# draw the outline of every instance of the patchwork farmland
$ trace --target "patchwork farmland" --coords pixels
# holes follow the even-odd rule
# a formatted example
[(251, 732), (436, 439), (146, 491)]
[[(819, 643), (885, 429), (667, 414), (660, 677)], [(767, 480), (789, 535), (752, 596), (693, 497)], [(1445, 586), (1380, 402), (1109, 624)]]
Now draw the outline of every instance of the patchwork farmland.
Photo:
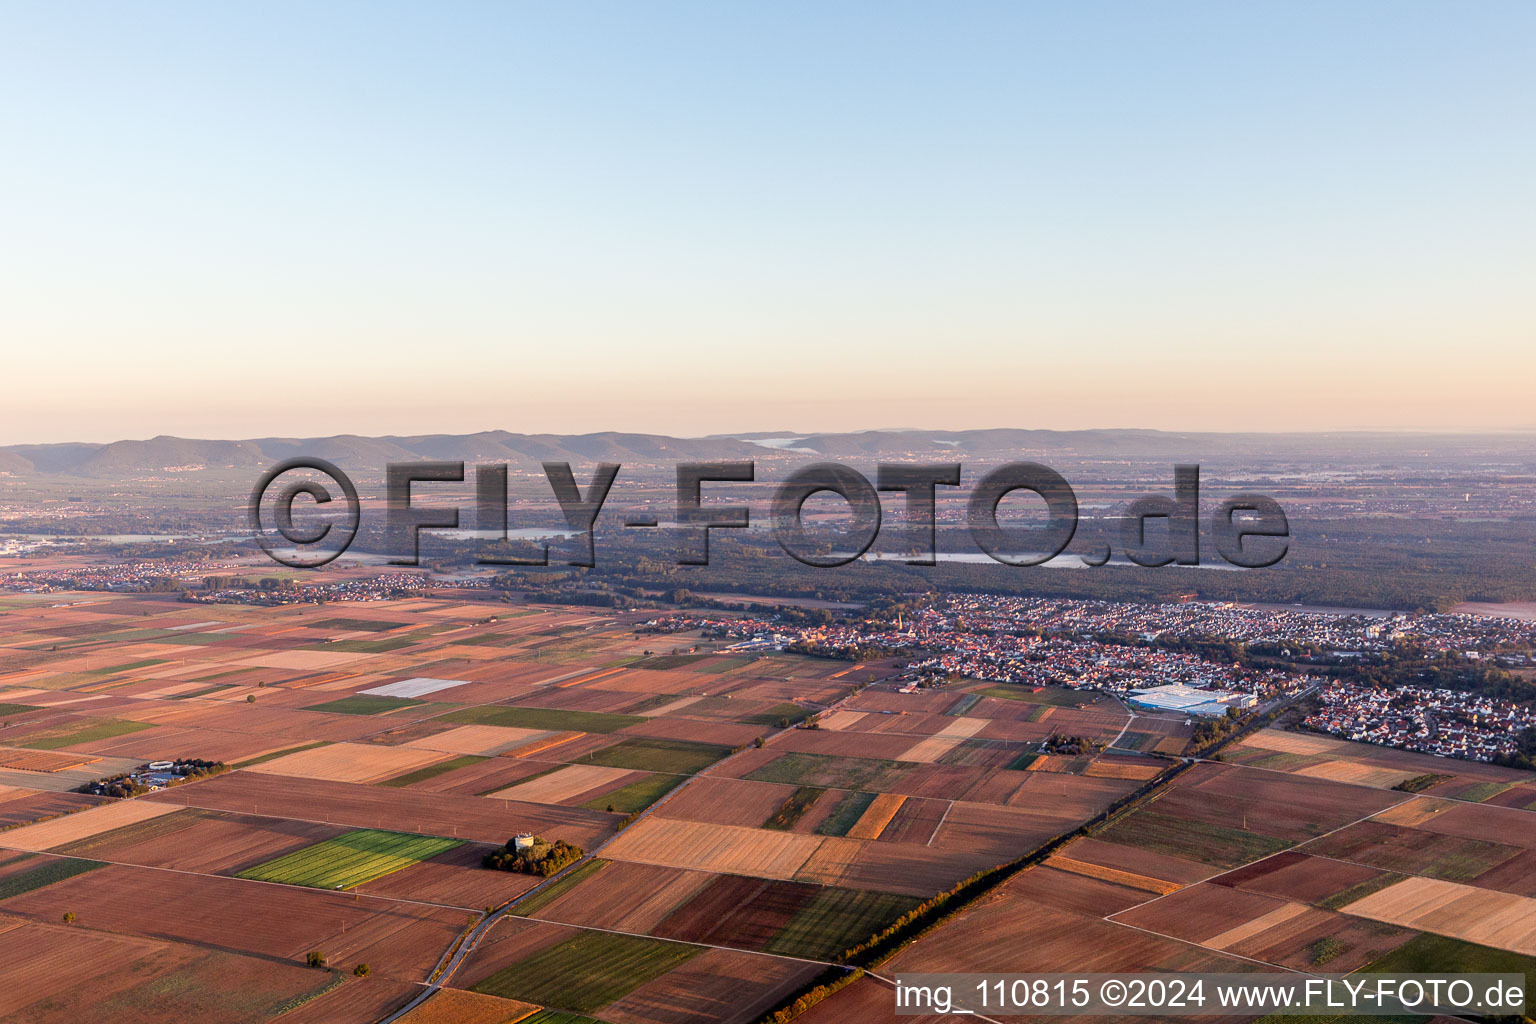
[[(1017, 969), (1025, 947), (1033, 969), (1217, 969), (1255, 961), (1302, 971), (1323, 954), (1340, 970), (1372, 969), (1429, 941), (1526, 957), (1536, 817), (1501, 770), (1460, 766), (1426, 795), (1394, 791), (1388, 783), (1430, 770), (1413, 757), (1272, 729), (1246, 735), (1226, 762), (1185, 765), (1150, 748), (1182, 749), (1186, 723), (1061, 693), (969, 684), (900, 694), (889, 662), (865, 665), (779, 652), (744, 655), (694, 637), (650, 637), (640, 615), (532, 604), (510, 610), (465, 599), (408, 598), (362, 604), (344, 614), (318, 607), (190, 609), (171, 601), (97, 594), (78, 604), (17, 601), (0, 608), (0, 642), (30, 657), (0, 664), (0, 701), (10, 705), (0, 761), (0, 944), (58, 960), (105, 955), (136, 967), (130, 977), (83, 969), (81, 984), (112, 991), (125, 1020), (164, 986), (176, 986), (176, 1008), (215, 1021), (345, 1022), (466, 1020), (626, 1024), (751, 1024), (845, 965), (867, 961), (874, 938), (934, 914), (939, 895), (1008, 864), (985, 897), (938, 916), (916, 942), (878, 948), (892, 969)], [(80, 782), (170, 757), (220, 760), (231, 770), (119, 800), (70, 792)], [(483, 868), (483, 857), (522, 832), (579, 846), (583, 856), (553, 877)], [(27, 983), (0, 995), (0, 1016), (42, 1022), (90, 1019), (72, 987)], [(890, 991), (866, 976), (805, 1013), (804, 1020), (886, 1020)], [(1126, 743), (1077, 755), (1029, 756), (1053, 732), (1109, 740), (1123, 733)], [(221, 972), (254, 994), (250, 1005), (219, 1007), (207, 992)]]

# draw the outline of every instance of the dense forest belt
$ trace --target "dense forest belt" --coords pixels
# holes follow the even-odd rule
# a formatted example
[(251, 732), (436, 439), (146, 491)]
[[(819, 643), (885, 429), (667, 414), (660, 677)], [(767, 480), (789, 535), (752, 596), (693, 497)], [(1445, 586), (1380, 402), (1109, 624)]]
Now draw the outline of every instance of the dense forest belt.
[[(1536, 599), (1536, 568), (1529, 557), (1533, 523), (1398, 517), (1370, 517), (1312, 520), (1300, 514), (1291, 516), (1292, 539), (1287, 557), (1271, 568), (1241, 571), (1228, 566), (1203, 537), (1200, 567), (1145, 568), (1114, 563), (1097, 569), (1017, 568), (982, 558), (927, 567), (905, 565), (901, 560), (859, 561), (835, 568), (809, 568), (786, 555), (767, 531), (740, 536), (715, 530), (709, 566), (676, 566), (675, 538), (617, 533), (598, 527), (593, 569), (559, 567), (506, 574), (506, 586), (549, 592), (667, 592), (678, 589), (715, 594), (735, 593), (859, 602), (917, 591), (986, 592), (1025, 596), (1164, 602), (1193, 594), (1203, 599), (1391, 610), (1445, 610), (1464, 600), (1513, 601)], [(937, 549), (974, 558), (979, 552), (966, 531), (941, 527)], [(1086, 521), (1067, 553), (1088, 551), (1101, 535), (1119, 553), (1117, 532)], [(469, 546), (446, 553), (445, 563), (471, 557)], [(875, 549), (888, 550), (883, 534)]]

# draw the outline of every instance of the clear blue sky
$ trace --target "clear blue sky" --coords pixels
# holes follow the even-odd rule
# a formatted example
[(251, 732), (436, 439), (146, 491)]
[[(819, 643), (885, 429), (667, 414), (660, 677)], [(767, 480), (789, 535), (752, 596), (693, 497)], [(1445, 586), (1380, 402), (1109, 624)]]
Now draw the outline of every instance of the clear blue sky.
[(1491, 3), (683, 4), (0, 3), (0, 326), (9, 377), (0, 442), (145, 436), (627, 429), (687, 434), (919, 425), (1211, 429), (1530, 426), (1536, 323), (1536, 4)]

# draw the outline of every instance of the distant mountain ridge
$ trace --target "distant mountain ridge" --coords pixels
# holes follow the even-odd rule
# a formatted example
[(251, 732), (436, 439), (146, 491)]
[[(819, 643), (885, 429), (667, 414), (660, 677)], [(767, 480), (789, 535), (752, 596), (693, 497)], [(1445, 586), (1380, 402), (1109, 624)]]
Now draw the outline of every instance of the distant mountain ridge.
[(560, 461), (583, 465), (599, 461), (656, 465), (686, 461), (780, 458), (864, 461), (877, 458), (918, 457), (931, 461), (1075, 458), (1192, 461), (1226, 458), (1264, 461), (1298, 459), (1319, 463), (1372, 459), (1477, 458), (1529, 461), (1533, 445), (1529, 434), (1417, 434), (1374, 432), (1287, 433), (1199, 433), (1128, 429), (1079, 430), (989, 429), (985, 430), (874, 430), (838, 433), (755, 432), (694, 438), (638, 433), (608, 432), (576, 435), (520, 434), (503, 431), (375, 437), (346, 435), (312, 438), (273, 437), (241, 440), (189, 439), (169, 436), (95, 444), (78, 442), (0, 446), (0, 472), (16, 476), (39, 474), (105, 479), (206, 469), (258, 470), (286, 458), (304, 455), (330, 460), (348, 471), (381, 470), (388, 462), (430, 460), (529, 463)]

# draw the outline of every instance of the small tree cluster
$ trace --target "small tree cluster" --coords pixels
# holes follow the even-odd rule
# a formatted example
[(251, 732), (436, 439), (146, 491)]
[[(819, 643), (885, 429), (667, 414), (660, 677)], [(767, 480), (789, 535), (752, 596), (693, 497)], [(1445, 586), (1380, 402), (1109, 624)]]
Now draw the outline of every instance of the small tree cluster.
[(549, 877), (584, 856), (584, 850), (563, 840), (556, 840), (552, 845), (536, 841), (530, 849), (518, 850), (514, 839), (501, 848), (486, 854), (482, 860), (483, 866), (487, 868)]

